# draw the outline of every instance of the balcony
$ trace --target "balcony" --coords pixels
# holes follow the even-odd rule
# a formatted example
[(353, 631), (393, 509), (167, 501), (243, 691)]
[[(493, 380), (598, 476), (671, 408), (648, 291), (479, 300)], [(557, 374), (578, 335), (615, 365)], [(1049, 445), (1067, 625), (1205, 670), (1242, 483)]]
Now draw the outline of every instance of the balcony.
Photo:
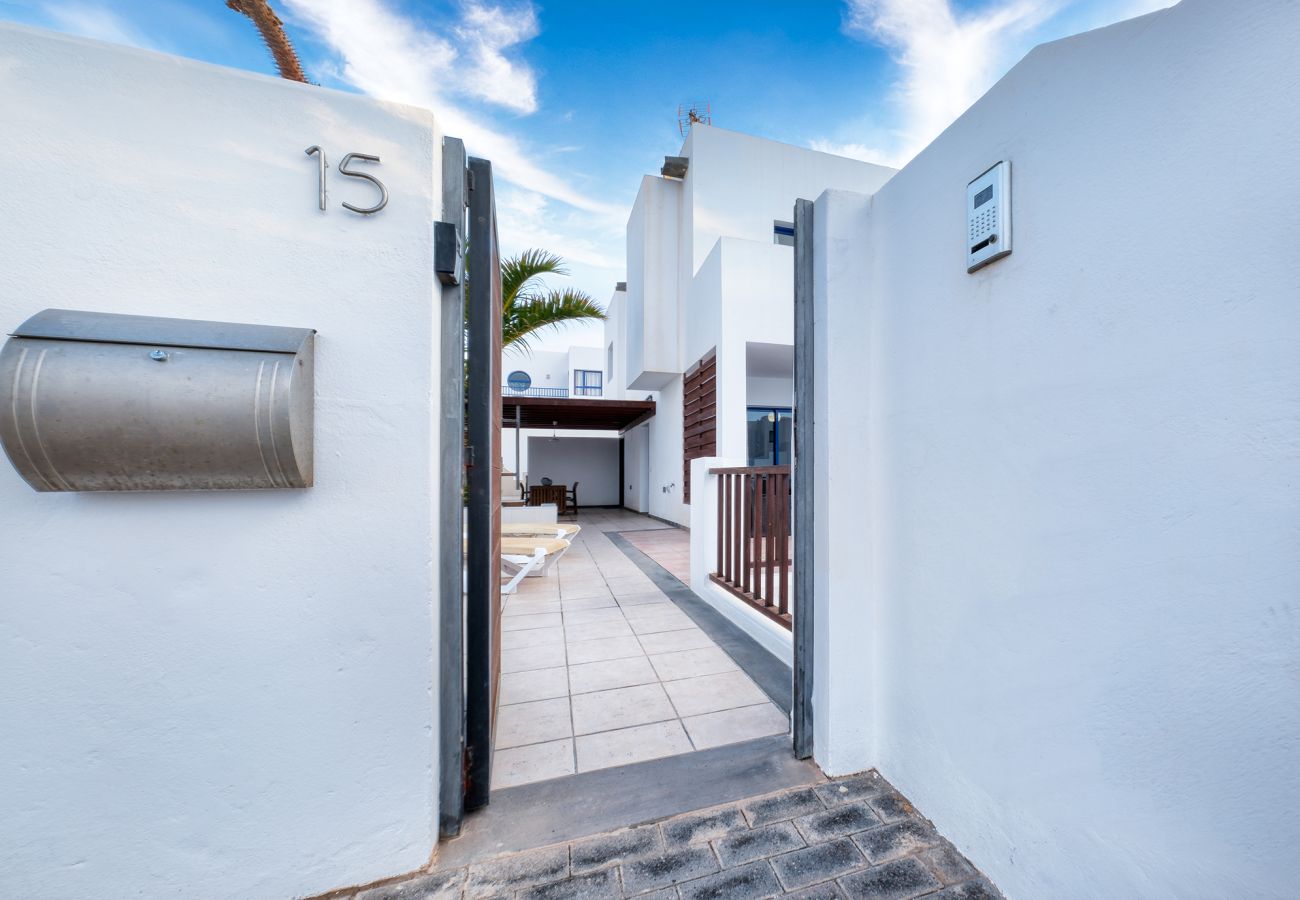
[[(528, 397), (560, 399), (569, 398), (569, 391), (565, 388), (554, 388), (532, 387), (525, 390), (516, 390), (507, 385), (502, 385), (502, 397)], [(598, 389), (595, 397), (600, 395)]]

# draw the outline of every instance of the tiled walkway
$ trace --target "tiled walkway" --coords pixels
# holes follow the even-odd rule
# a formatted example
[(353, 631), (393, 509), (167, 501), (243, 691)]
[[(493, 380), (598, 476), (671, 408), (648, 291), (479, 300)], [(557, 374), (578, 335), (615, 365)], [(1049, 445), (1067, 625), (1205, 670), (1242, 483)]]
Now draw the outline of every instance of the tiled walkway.
[(877, 773), (775, 793), (588, 838), (496, 858), (464, 867), (442, 868), (416, 878), (361, 892), (355, 900), (410, 900), (414, 898), (515, 898), (521, 900), (642, 897), (651, 900), (743, 899), (782, 896), (844, 900), (848, 898), (955, 900), (1000, 900), (1001, 894)]
[(525, 578), (517, 594), (507, 599), (502, 618), (502, 672), (493, 771), (495, 789), (679, 754), (787, 731), (788, 718), (737, 664), (631, 561), (603, 532), (661, 527), (653, 520), (624, 511), (584, 511), (579, 521), (583, 529), (549, 577)]
[(686, 585), (690, 585), (690, 535), (686, 529), (666, 527), (660, 528), (629, 531), (621, 533), (629, 542), (671, 573)]

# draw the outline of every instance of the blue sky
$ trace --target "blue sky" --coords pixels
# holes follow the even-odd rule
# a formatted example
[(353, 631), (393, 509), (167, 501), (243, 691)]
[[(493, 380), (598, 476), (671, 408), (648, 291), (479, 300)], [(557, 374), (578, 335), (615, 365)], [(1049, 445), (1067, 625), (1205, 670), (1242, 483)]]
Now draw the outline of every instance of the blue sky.
[[(479, 0), (273, 0), (312, 78), (323, 85), (431, 107), (447, 132), (464, 138), (471, 153), (492, 159), (499, 186), (500, 234), (507, 252), (540, 245), (569, 259), (574, 283), (604, 302), (623, 273), (623, 227), (642, 174), (657, 172), (663, 156), (680, 148), (676, 116), (678, 103), (707, 99), (717, 126), (891, 165), (902, 166), (1034, 45), (1170, 5), (1173, 0), (814, 0), (802, 2), (546, 2)], [(0, 0), (0, 18), (272, 74), (267, 54), (250, 22), (214, 0)], [(536, 345), (557, 350), (571, 343), (601, 343), (598, 326), (557, 331)]]

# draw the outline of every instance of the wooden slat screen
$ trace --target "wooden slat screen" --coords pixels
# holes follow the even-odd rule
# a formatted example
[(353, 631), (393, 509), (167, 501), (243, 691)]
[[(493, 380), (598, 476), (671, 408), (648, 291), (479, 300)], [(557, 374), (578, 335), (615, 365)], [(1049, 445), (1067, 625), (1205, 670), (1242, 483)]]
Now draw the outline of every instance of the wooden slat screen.
[(683, 418), (684, 424), (683, 447), (683, 498), (686, 503), (691, 503), (691, 461), (697, 458), (716, 456), (716, 355), (711, 354), (703, 359), (684, 376), (683, 389)]

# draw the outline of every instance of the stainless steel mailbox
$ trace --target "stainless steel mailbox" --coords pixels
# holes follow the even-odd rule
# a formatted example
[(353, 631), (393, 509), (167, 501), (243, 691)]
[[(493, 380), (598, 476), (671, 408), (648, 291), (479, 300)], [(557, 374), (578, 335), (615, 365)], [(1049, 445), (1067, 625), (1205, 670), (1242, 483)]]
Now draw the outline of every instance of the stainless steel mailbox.
[(19, 473), (36, 491), (134, 491), (304, 488), (313, 483), (313, 330), (50, 309), (36, 314), (16, 329), (0, 351), (0, 444)]

